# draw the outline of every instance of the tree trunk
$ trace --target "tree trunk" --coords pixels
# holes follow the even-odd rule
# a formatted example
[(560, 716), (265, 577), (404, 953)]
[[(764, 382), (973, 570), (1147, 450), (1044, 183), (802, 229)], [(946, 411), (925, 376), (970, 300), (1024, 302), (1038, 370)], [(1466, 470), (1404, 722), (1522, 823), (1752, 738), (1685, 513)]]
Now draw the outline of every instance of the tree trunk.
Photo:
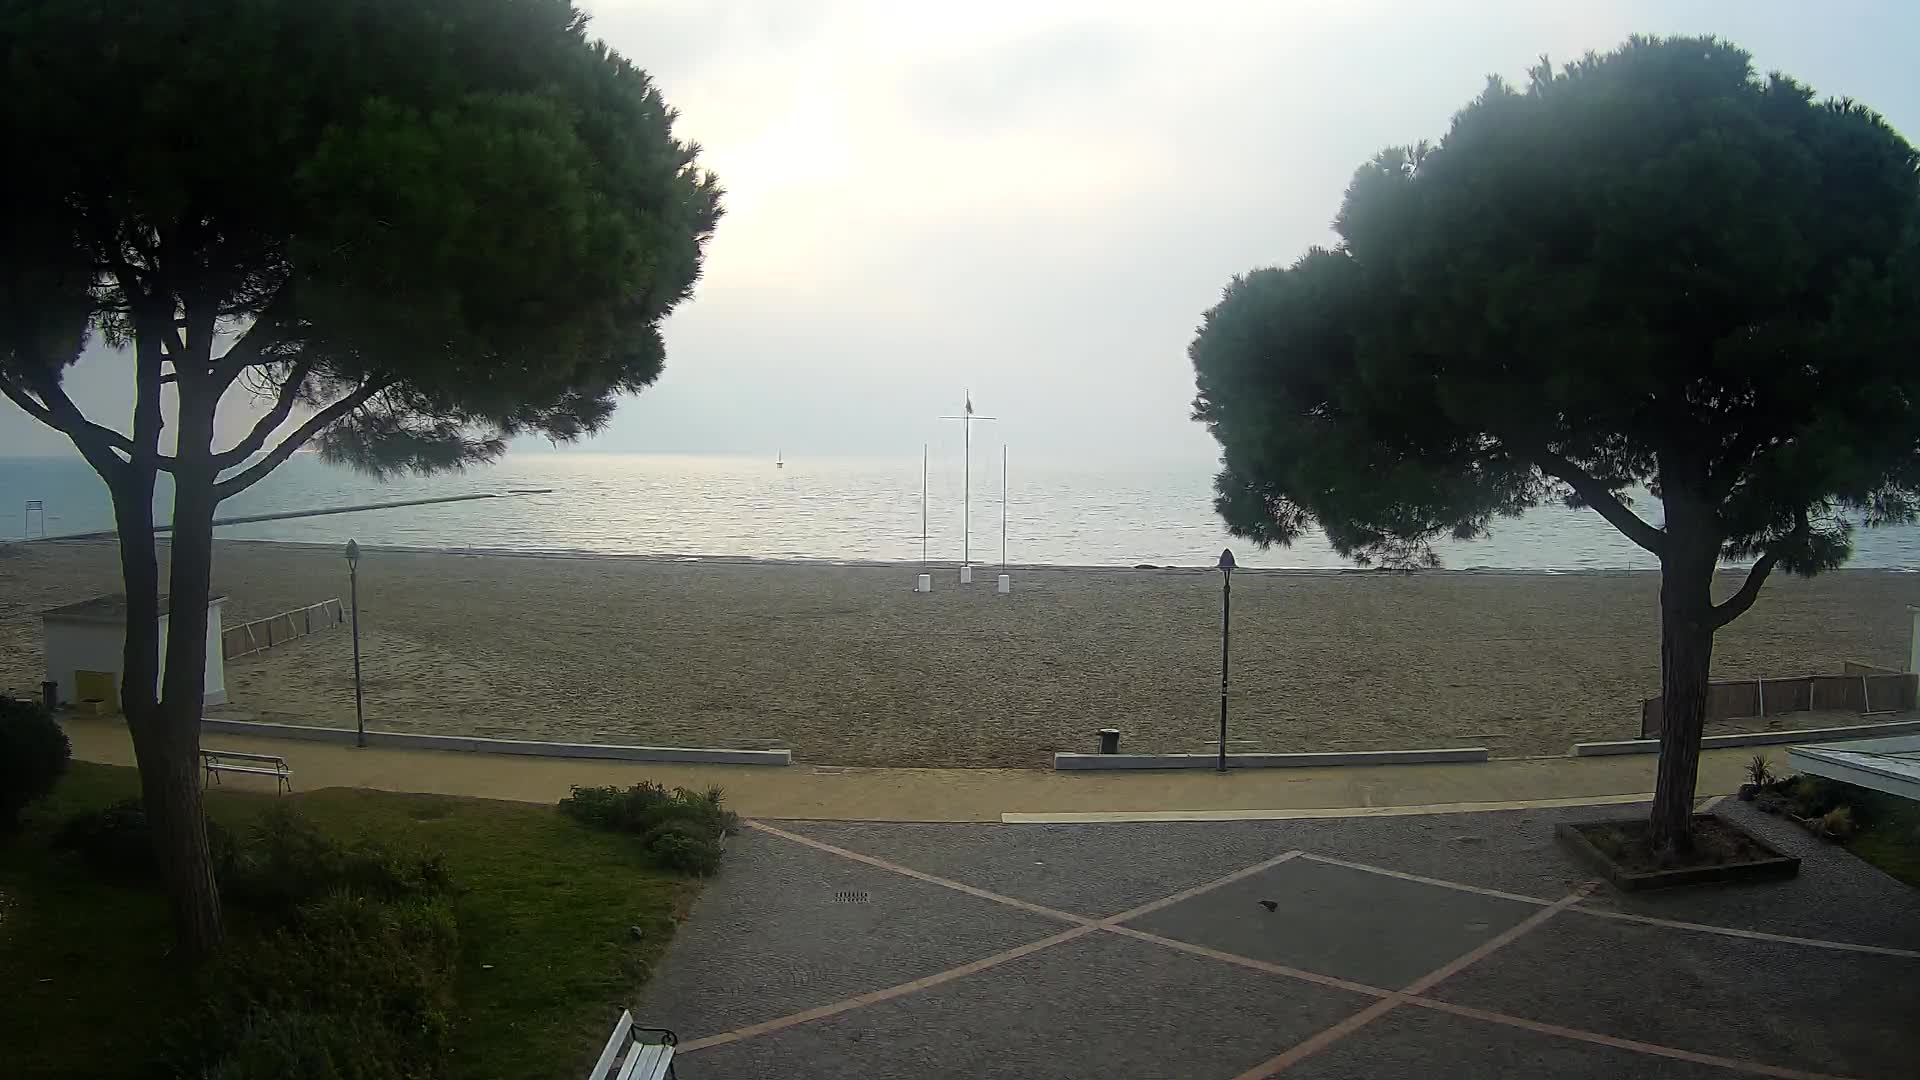
[(1704, 539), (1687, 529), (1684, 517), (1670, 512), (1667, 527), (1670, 548), (1662, 561), (1661, 606), (1661, 670), (1662, 726), (1655, 796), (1650, 821), (1650, 838), (1656, 849), (1683, 852), (1692, 850), (1691, 819), (1707, 700), (1713, 635), (1711, 587), (1719, 550), (1717, 540)]
[(129, 716), (138, 761), (145, 809), (180, 954), (191, 963), (210, 956), (222, 940), (221, 910), (206, 831), (198, 755), (198, 716), (184, 718), (166, 704), (149, 706), (143, 719)]
[(143, 755), (142, 768), (150, 824), (182, 947), (190, 957), (204, 957), (219, 945), (222, 936), (221, 909), (207, 837), (199, 775), (199, 734), (203, 708), (211, 570), (215, 475), (209, 457), (214, 402), (198, 400), (191, 386), (181, 386), (170, 554), (170, 603), (166, 668), (162, 679), (156, 736), (151, 742), (158, 756), (152, 769)]

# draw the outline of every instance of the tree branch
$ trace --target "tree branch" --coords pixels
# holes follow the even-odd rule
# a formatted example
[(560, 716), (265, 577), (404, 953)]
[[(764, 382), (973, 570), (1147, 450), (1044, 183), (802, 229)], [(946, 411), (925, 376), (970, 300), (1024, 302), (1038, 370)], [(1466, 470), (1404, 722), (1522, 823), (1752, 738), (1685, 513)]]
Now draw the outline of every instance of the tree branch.
[(230, 450), (216, 454), (214, 460), (216, 470), (223, 470), (240, 464), (262, 447), (270, 436), (289, 418), (299, 398), (299, 390), (313, 370), (312, 362), (303, 359), (296, 364), (280, 387), (273, 409), (256, 423), (247, 436)]
[(1542, 470), (1568, 484), (1584, 501), (1630, 540), (1656, 556), (1664, 555), (1666, 546), (1666, 534), (1641, 519), (1593, 476), (1571, 461), (1549, 451), (1537, 450), (1530, 455)]
[(0, 374), (0, 392), (38, 421), (67, 435), (96, 472), (112, 486), (122, 474), (128, 464), (113, 453), (116, 448), (131, 455), (131, 442), (123, 436), (87, 421), (73, 404), (51, 379), (35, 380), (52, 386), (36, 386), (33, 391), (41, 396), (38, 402), (10, 378)]
[[(39, 422), (66, 434), (78, 444), (83, 439), (95, 443), (103, 450), (116, 450), (131, 456), (134, 452), (134, 442), (120, 432), (89, 421), (50, 377), (35, 379), (30, 391), (39, 397), (38, 402), (28, 394), (28, 388), (21, 386), (5, 375), (0, 375), (0, 392)], [(171, 468), (173, 458), (157, 458), (162, 468)]]
[(1762, 586), (1778, 561), (1779, 555), (1777, 550), (1768, 550), (1754, 563), (1740, 589), (1725, 601), (1712, 608), (1712, 629), (1717, 630), (1746, 612), (1755, 602)]
[(263, 478), (321, 431), (362, 405), (373, 396), (393, 384), (389, 381), (371, 381), (316, 413), (258, 462), (240, 473), (215, 485), (214, 492), (217, 501), (224, 500), (242, 492)]
[(213, 365), (214, 384), (224, 389), (230, 385), (242, 370), (259, 362), (263, 352), (283, 340), (278, 333), (281, 319), (289, 307), (291, 288), (289, 284), (283, 284), (246, 330)]

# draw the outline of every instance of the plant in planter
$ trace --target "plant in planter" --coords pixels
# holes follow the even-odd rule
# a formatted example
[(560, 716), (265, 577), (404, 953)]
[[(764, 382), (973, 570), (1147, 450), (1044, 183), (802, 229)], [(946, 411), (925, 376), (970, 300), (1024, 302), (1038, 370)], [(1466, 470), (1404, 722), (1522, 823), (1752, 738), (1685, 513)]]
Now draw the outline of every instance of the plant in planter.
[(1822, 814), (1818, 820), (1818, 832), (1827, 839), (1834, 841), (1843, 841), (1852, 837), (1856, 830), (1856, 823), (1850, 806), (1839, 806)]
[(1768, 759), (1764, 754), (1756, 753), (1746, 767), (1748, 783), (1741, 785), (1738, 794), (1742, 801), (1754, 801), (1759, 792), (1774, 782), (1775, 778)]

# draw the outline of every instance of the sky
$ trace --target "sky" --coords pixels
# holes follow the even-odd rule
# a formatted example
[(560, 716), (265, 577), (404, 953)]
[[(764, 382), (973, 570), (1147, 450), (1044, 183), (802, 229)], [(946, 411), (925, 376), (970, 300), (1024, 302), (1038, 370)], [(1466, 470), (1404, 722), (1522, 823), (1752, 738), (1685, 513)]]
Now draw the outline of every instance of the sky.
[[(1614, 46), (1631, 33), (1716, 33), (1750, 50), (1760, 70), (1786, 70), (1826, 95), (1851, 96), (1876, 108), (1910, 138), (1920, 138), (1920, 81), (1911, 77), (1911, 44), (1920, 38), (1920, 6), (1909, 2), (1509, 3), (1082, 2), (1075, 0), (941, 4), (817, 0), (598, 0), (590, 30), (649, 71), (729, 193), (696, 295), (668, 321), (666, 373), (581, 448), (596, 451), (912, 456), (923, 442), (953, 442), (964, 390), (998, 427), (978, 437), (1057, 459), (1209, 460), (1214, 444), (1188, 414), (1194, 386), (1185, 351), (1200, 318), (1234, 274), (1290, 260), (1333, 237), (1329, 225), (1352, 170), (1383, 147), (1436, 137), (1493, 72), (1517, 79), (1543, 53), (1558, 62)], [(95, 418), (124, 427), (131, 400), (123, 360), (97, 354), (76, 367), (69, 385)], [(63, 441), (0, 401), (0, 455), (71, 453)], [(245, 429), (245, 401), (222, 417), (229, 432)]]

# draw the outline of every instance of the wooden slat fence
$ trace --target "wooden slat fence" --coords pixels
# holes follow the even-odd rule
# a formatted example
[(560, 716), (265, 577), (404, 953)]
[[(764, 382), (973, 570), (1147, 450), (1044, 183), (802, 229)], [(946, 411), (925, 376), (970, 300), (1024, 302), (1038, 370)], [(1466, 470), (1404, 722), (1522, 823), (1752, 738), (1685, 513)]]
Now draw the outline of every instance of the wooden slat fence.
[[(1915, 710), (1920, 675), (1893, 671), (1868, 665), (1847, 663), (1843, 674), (1710, 682), (1705, 721), (1752, 718), (1808, 711), (1850, 711), (1871, 715)], [(1642, 700), (1641, 738), (1657, 738), (1661, 732), (1661, 696)]]
[(222, 637), (222, 657), (228, 660), (257, 653), (319, 631), (339, 626), (345, 620), (341, 599), (333, 598), (315, 604), (224, 629)]

